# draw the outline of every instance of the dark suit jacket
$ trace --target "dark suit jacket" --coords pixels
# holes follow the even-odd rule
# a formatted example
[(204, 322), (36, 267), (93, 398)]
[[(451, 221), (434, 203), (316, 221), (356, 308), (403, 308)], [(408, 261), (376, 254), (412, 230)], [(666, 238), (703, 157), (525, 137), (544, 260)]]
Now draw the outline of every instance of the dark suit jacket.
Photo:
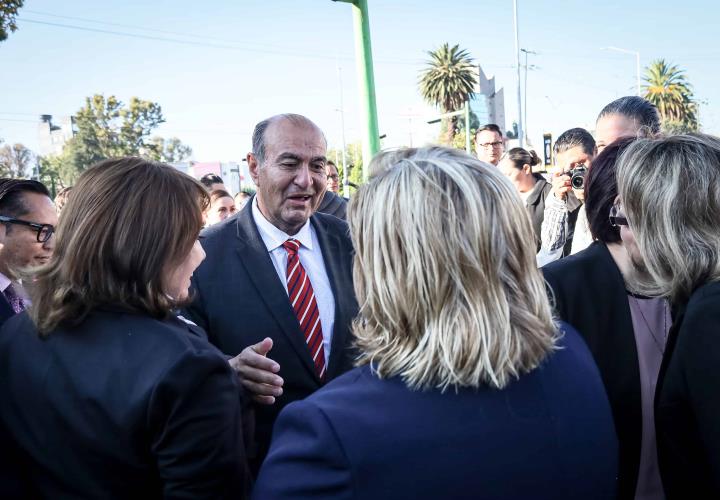
[(634, 498), (639, 467), (642, 426), (641, 394), (637, 352), (629, 304), (623, 278), (605, 244), (600, 242), (594, 242), (585, 250), (545, 266), (542, 270), (552, 292), (557, 313), (561, 319), (573, 325), (585, 339), (599, 368), (611, 405), (619, 441), (619, 478), (618, 493), (620, 498)]
[(662, 479), (667, 498), (720, 498), (720, 283), (715, 282), (698, 288), (686, 304), (679, 305), (668, 339), (656, 392), (655, 416), (659, 465)]
[[(280, 364), (280, 375), (284, 379), (283, 394), (273, 405), (256, 405), (256, 463), (263, 458), (269, 445), (273, 424), (278, 413), (287, 403), (307, 397), (323, 385), (315, 372), (311, 357), (290, 302), (252, 217), (252, 204), (248, 203), (240, 213), (204, 231), (200, 239), (207, 256), (193, 276), (195, 299), (188, 311), (189, 315), (208, 332), (209, 340), (227, 355), (235, 356), (245, 348), (268, 337), (273, 339), (274, 345), (268, 356)], [(318, 238), (335, 300), (335, 320), (329, 364), (326, 377), (326, 382), (350, 369), (352, 364), (349, 327), (358, 310), (354, 295), (351, 271), (352, 248), (346, 224), (337, 218), (323, 214), (315, 214), (310, 219)]]
[(10, 318), (16, 314), (2, 293), (0, 293), (0, 327), (6, 321)]
[(540, 250), (541, 246), (541, 228), (544, 217), (545, 204), (545, 200), (552, 190), (552, 185), (541, 175), (536, 173), (532, 176), (536, 179), (536, 183), (526, 201), (526, 207), (530, 216), (536, 243), (536, 252)]
[(0, 419), (21, 451), (12, 461), (22, 464), (27, 478), (39, 496), (46, 498), (236, 498), (244, 496), (248, 480), (241, 427), (241, 389), (224, 356), (206, 340), (203, 332), (173, 317), (166, 320), (157, 320), (141, 315), (105, 310), (91, 313), (78, 327), (57, 329), (45, 340), (41, 340), (26, 312), (9, 319), (0, 331)]
[(347, 211), (347, 200), (340, 196), (330, 191), (326, 191), (318, 209), (317, 212), (335, 216), (336, 217), (345, 220)]
[(368, 366), (352, 370), (305, 400), (286, 407), (277, 422), (272, 447), (253, 491), (254, 499), (326, 498), (331, 499), (614, 499), (617, 464), (617, 444), (609, 406), (596, 365), (578, 333), (566, 326), (558, 349), (539, 368), (498, 390), (489, 388), (411, 391), (399, 377), (380, 380)]

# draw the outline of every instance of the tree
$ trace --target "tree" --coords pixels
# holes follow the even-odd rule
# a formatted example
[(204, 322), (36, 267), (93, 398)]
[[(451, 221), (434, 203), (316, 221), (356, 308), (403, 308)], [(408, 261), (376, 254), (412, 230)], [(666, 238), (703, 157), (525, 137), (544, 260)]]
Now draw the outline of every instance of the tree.
[[(443, 113), (460, 110), (469, 99), (477, 82), (476, 74), (473, 60), (465, 50), (460, 49), (458, 44), (451, 47), (446, 43), (436, 50), (427, 52), (430, 58), (425, 69), (421, 71), (419, 84), (422, 97), (430, 104), (440, 108)], [(454, 136), (458, 130), (458, 116), (451, 118), (447, 126), (447, 134), (446, 143), (451, 144)]]
[(186, 159), (193, 151), (176, 138), (166, 140), (159, 137), (150, 138), (153, 131), (165, 121), (159, 104), (132, 97), (127, 106), (113, 95), (106, 98), (102, 95), (97, 94), (87, 98), (85, 104), (74, 116), (75, 135), (65, 145), (60, 155), (44, 158), (41, 162), (41, 171), (55, 179), (62, 186), (73, 185), (83, 171), (96, 162), (110, 158), (124, 156), (144, 156), (150, 159), (170, 162)]
[(17, 31), (16, 18), (19, 9), (23, 6), (24, 0), (0, 0), (0, 42), (6, 40), (10, 32)]
[(651, 63), (645, 70), (643, 78), (645, 82), (643, 86), (643, 96), (649, 101), (656, 105), (660, 114), (664, 130), (669, 131), (696, 131), (698, 127), (697, 114), (697, 103), (694, 98), (691, 84), (687, 82), (684, 71), (675, 65), (667, 63), (663, 58)]
[(192, 149), (188, 146), (183, 144), (178, 138), (174, 137), (169, 139), (165, 139), (156, 136), (151, 139), (146, 155), (152, 159), (168, 163), (180, 162), (188, 158), (192, 155)]
[(31, 175), (35, 156), (32, 151), (21, 144), (17, 143), (12, 145), (8, 144), (0, 148), (0, 176), (7, 178), (25, 178)]

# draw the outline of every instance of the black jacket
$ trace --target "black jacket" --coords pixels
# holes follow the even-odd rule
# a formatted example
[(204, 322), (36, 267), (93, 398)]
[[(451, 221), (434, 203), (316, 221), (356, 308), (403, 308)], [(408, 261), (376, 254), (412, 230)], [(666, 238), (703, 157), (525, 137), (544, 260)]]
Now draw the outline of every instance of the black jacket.
[(619, 471), (618, 498), (629, 499), (634, 498), (639, 467), (642, 426), (641, 393), (637, 351), (630, 308), (623, 278), (605, 244), (596, 241), (583, 251), (547, 265), (541, 269), (551, 290), (551, 300), (555, 301), (556, 311), (560, 318), (575, 327), (586, 341), (599, 368), (610, 401), (619, 442)]
[[(18, 455), (12, 457), (40, 497), (51, 498), (238, 498), (246, 494), (247, 478), (241, 418), (241, 389), (224, 356), (208, 342), (201, 330), (175, 317), (160, 321), (140, 315), (107, 310), (92, 312), (79, 326), (54, 330), (45, 341), (39, 338), (26, 312), (9, 319), (0, 331), (0, 419), (17, 446)], [(0, 496), (9, 497), (4, 484)]]
[(536, 245), (536, 252), (540, 250), (541, 246), (541, 228), (544, 217), (545, 205), (545, 200), (552, 190), (552, 184), (546, 181), (542, 175), (536, 173), (532, 175), (536, 178), (536, 184), (526, 200), (526, 207), (530, 215), (535, 237)]
[(317, 212), (331, 215), (344, 220), (346, 219), (347, 205), (347, 200), (344, 198), (330, 191), (326, 191), (320, 204), (317, 210)]
[(703, 498), (720, 498), (720, 282), (703, 285), (695, 291), (686, 304), (680, 304), (675, 311), (675, 321), (670, 331), (658, 382), (655, 401), (655, 419), (660, 470), (666, 495), (668, 499)]
[(316, 231), (335, 301), (335, 319), (329, 365), (324, 382), (317, 377), (312, 359), (286, 291), (281, 282), (252, 216), (252, 204), (248, 203), (240, 213), (205, 230), (201, 236), (201, 241), (207, 257), (193, 275), (195, 298), (187, 313), (208, 332), (209, 340), (227, 355), (235, 356), (245, 348), (269, 337), (273, 339), (273, 349), (267, 354), (281, 366), (279, 374), (284, 380), (283, 393), (273, 405), (255, 405), (256, 428), (255, 441), (256, 448), (251, 466), (257, 467), (268, 450), (273, 425), (278, 413), (290, 402), (305, 398), (326, 383), (352, 367), (350, 324), (358, 309), (353, 290), (351, 267), (352, 248), (346, 223), (335, 217), (319, 213), (312, 216), (310, 220)]

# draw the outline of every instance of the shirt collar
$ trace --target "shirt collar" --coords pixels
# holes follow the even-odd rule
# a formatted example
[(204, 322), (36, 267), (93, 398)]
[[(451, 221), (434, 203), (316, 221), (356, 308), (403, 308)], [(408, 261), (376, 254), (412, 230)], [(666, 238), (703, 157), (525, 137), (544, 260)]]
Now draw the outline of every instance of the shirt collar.
[(10, 279), (4, 275), (5, 274), (0, 273), (0, 292), (4, 292), (11, 283), (12, 283)]
[(282, 246), (284, 242), (290, 239), (295, 239), (299, 241), (301, 245), (312, 251), (313, 246), (310, 221), (308, 220), (296, 234), (292, 236), (289, 235), (275, 226), (265, 218), (258, 207), (257, 196), (254, 196), (252, 204), (252, 215), (261, 237), (268, 251), (271, 252), (277, 248)]

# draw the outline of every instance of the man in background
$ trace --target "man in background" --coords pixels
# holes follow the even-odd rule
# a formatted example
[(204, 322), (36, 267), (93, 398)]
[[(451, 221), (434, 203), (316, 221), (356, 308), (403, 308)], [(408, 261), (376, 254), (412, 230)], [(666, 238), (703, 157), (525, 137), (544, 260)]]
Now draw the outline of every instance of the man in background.
[(21, 280), (20, 273), (45, 264), (50, 260), (54, 247), (54, 233), (57, 222), (57, 213), (47, 188), (39, 182), (32, 180), (8, 179), (0, 179), (0, 324), (13, 315), (21, 312), (28, 307), (29, 301)]
[(497, 166), (504, 151), (504, 145), (502, 132), (496, 124), (486, 124), (477, 130), (475, 138), (476, 142), (476, 150), (478, 159), (487, 163)]

